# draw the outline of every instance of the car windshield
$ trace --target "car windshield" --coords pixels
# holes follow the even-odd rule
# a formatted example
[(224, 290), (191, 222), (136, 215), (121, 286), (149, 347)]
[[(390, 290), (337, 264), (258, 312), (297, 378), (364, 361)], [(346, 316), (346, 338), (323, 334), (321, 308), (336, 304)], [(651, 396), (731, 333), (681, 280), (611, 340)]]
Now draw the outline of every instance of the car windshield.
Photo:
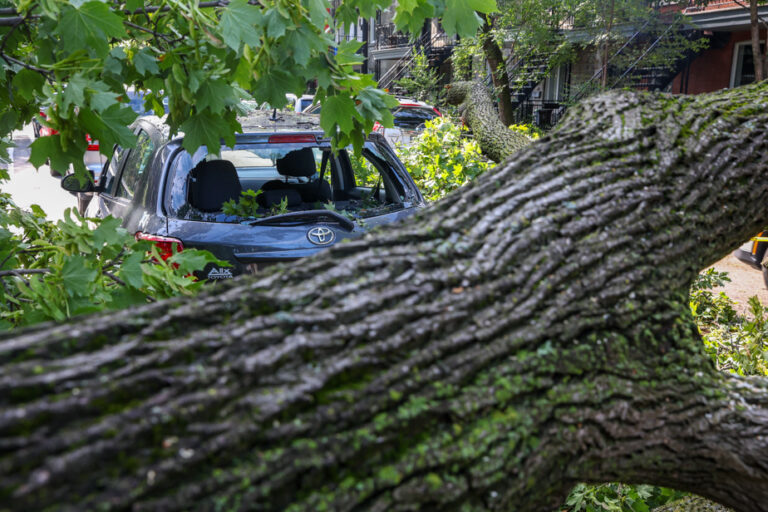
[(413, 106), (402, 106), (393, 110), (394, 121), (394, 125), (399, 128), (410, 129), (419, 129), (427, 121), (434, 119), (438, 115), (434, 110), (427, 107)]
[[(183, 219), (222, 222), (238, 222), (294, 212), (317, 210), (335, 211), (351, 219), (372, 217), (404, 208), (405, 191), (391, 160), (372, 143), (366, 143), (363, 154), (358, 157), (343, 149), (334, 156), (329, 146), (316, 143), (247, 143), (222, 148), (218, 155), (209, 154), (203, 147), (192, 155), (180, 150), (171, 165), (167, 199), (169, 214)], [(239, 203), (242, 207), (233, 212), (231, 205)]]

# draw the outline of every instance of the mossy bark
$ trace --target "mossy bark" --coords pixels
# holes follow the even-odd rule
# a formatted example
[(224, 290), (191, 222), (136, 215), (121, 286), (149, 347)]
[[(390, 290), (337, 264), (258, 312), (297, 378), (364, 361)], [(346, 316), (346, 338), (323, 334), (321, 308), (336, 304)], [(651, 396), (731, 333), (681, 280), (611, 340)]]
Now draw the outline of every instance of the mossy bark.
[(768, 222), (763, 205), (768, 194), (766, 85), (757, 85), (694, 98), (611, 92), (571, 109), (559, 129), (413, 218), (268, 274), (212, 288), (201, 296), (80, 319), (68, 325), (42, 326), (0, 340), (0, 510), (287, 510), (291, 511), (502, 510), (541, 512), (559, 506), (575, 481), (661, 484), (694, 492), (746, 512), (766, 511), (768, 491), (768, 380), (720, 374), (704, 351), (688, 306), (688, 288), (697, 272), (729, 252)]
[(521, 133), (510, 130), (501, 120), (494, 106), (493, 99), (485, 85), (479, 82), (467, 82), (457, 82), (450, 84), (446, 96), (446, 100), (449, 104), (458, 105), (460, 114), (465, 123), (472, 128), (474, 137), (484, 155), (495, 162), (501, 162), (514, 153), (530, 144), (531, 138)]

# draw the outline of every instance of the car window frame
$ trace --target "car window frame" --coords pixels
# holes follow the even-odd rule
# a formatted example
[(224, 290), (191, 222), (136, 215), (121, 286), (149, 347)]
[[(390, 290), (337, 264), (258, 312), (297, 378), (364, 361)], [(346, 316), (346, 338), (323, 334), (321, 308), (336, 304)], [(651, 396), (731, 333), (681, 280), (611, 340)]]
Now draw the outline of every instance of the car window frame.
[[(122, 199), (128, 201), (132, 201), (136, 193), (135, 189), (131, 197), (121, 196), (117, 194), (121, 184), (122, 184), (127, 162), (134, 152), (138, 150), (138, 142), (143, 132), (146, 136), (148, 141), (152, 144), (152, 148), (147, 158), (144, 171), (150, 168), (154, 153), (157, 151), (158, 145), (152, 133), (145, 126), (141, 125), (136, 127), (134, 134), (137, 138), (137, 145), (129, 150), (127, 157), (122, 160), (119, 177), (116, 181), (115, 188), (111, 196), (116, 199)], [(136, 177), (134, 185), (139, 183), (144, 173), (136, 174)]]

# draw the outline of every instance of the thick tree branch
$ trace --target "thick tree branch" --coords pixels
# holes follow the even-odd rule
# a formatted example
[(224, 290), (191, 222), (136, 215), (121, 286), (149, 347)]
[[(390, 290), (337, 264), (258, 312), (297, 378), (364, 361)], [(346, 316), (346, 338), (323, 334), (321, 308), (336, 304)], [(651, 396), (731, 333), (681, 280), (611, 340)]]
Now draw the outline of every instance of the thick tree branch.
[(52, 507), (77, 509), (176, 510), (247, 507), (256, 510), (510, 510), (538, 512), (559, 505), (572, 483), (583, 480), (664, 483), (700, 493), (745, 512), (763, 512), (768, 494), (766, 380), (722, 376), (704, 352), (687, 304), (688, 287), (697, 273), (761, 229), (768, 220), (762, 209), (744, 209), (744, 204), (760, 204), (768, 193), (766, 85), (757, 85), (694, 98), (613, 92), (571, 109), (556, 133), (530, 144), (505, 163), (406, 222), (342, 244), (298, 264), (212, 289), (194, 299), (178, 299), (59, 325), (42, 326), (0, 340), (0, 503), (12, 510)]
[(510, 130), (500, 119), (494, 107), (493, 100), (489, 92), (481, 82), (458, 82), (450, 85), (446, 97), (448, 103), (459, 106), (459, 112), (463, 120), (470, 126), (483, 154), (495, 162), (501, 162), (514, 153), (531, 143), (531, 139), (524, 134)]

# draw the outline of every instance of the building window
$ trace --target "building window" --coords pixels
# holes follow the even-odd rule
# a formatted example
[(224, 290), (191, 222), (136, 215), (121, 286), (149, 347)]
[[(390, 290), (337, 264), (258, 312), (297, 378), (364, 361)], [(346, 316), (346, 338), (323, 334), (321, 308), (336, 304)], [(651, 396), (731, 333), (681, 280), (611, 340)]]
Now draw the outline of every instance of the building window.
[(730, 84), (731, 87), (736, 87), (754, 82), (755, 78), (753, 54), (750, 41), (735, 44), (731, 79)]

